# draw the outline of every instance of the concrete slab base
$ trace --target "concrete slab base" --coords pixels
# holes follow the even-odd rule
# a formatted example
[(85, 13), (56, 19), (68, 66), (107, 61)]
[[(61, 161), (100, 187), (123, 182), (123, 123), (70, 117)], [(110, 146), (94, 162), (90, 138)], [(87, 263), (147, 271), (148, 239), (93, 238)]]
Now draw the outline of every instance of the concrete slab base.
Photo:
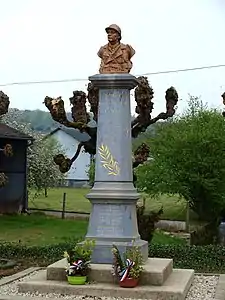
[(221, 274), (219, 278), (219, 280), (216, 290), (215, 296), (215, 300), (224, 300), (225, 298), (225, 274)]
[(52, 293), (68, 295), (83, 295), (101, 297), (105, 297), (142, 299), (161, 300), (181, 300), (185, 299), (187, 293), (192, 283), (194, 275), (194, 270), (173, 269), (173, 263), (172, 259), (149, 258), (144, 266), (144, 270), (138, 286), (137, 287), (128, 289), (119, 287), (111, 273), (112, 269), (112, 265), (98, 264), (92, 264), (88, 283), (86, 285), (80, 286), (69, 285), (66, 280), (65, 272), (66, 264), (66, 260), (63, 259), (47, 267), (47, 270), (40, 270), (37, 274), (26, 280), (18, 283), (19, 292), (24, 293), (34, 293), (45, 294)]
[[(28, 268), (22, 271), (9, 276), (4, 277), (0, 279), (0, 287), (4, 285), (9, 284), (14, 281), (22, 278), (27, 276), (32, 273), (41, 269), (43, 268), (40, 267), (32, 267)], [(1, 300), (1, 297), (0, 299)]]
[(184, 300), (192, 282), (194, 274), (193, 270), (174, 269), (172, 273), (162, 286), (144, 285), (140, 285), (134, 288), (122, 288), (115, 284), (111, 283), (93, 283), (80, 286), (69, 285), (66, 281), (56, 281), (46, 280), (46, 271), (40, 271), (37, 275), (26, 281), (18, 283), (19, 291), (21, 293), (38, 293), (43, 294), (52, 293), (68, 295), (74, 295), (78, 296), (83, 295), (100, 297), (127, 298), (139, 299), (164, 300)]
[[(173, 263), (172, 259), (149, 258), (145, 264), (143, 273), (140, 280), (140, 284), (149, 285), (162, 285), (170, 275), (173, 269)], [(89, 281), (94, 281), (100, 283), (111, 283), (115, 280), (112, 274), (112, 265), (106, 264), (91, 264), (91, 269), (89, 277)], [(66, 281), (66, 277), (65, 270), (67, 265), (66, 263), (66, 259), (63, 259), (47, 267), (47, 280)]]

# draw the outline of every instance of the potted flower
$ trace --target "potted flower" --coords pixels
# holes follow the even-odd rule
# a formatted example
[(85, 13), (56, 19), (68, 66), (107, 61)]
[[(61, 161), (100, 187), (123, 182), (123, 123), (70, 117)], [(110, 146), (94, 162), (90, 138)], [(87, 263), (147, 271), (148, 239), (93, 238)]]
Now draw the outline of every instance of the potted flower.
[(133, 246), (127, 249), (125, 253), (123, 253), (123, 257), (122, 258), (118, 248), (114, 245), (113, 244), (112, 251), (114, 257), (113, 262), (113, 273), (116, 277), (118, 281), (120, 286), (123, 287), (131, 288), (137, 286), (141, 274), (143, 270), (143, 258), (139, 248), (137, 246)]
[(69, 284), (78, 285), (85, 284), (87, 280), (88, 273), (90, 269), (90, 265), (91, 257), (95, 243), (91, 240), (86, 240), (81, 244), (77, 244), (72, 250), (64, 252), (64, 257), (67, 258), (67, 262), (68, 264), (66, 270), (67, 279)]

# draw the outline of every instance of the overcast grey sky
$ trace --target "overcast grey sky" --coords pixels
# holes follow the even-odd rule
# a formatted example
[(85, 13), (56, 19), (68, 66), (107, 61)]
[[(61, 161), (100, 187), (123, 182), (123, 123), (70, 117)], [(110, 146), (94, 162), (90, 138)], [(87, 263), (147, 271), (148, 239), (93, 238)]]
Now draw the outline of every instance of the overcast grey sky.
[[(225, 64), (225, 0), (116, 0), (110, 1), (96, 0), (0, 0), (0, 10), (1, 14), (0, 23), (0, 84), (25, 81), (55, 80), (76, 78), (85, 79), (97, 73), (100, 61), (96, 54), (100, 46), (108, 42), (104, 28), (111, 23), (116, 23), (122, 28), (122, 42), (131, 44), (136, 50), (133, 62), (132, 74), (137, 75), (145, 73), (221, 64)], [(222, 108), (221, 101), (221, 95), (225, 88), (225, 67), (198, 71), (156, 75), (148, 76), (155, 92), (155, 114), (164, 109), (165, 105), (164, 95), (166, 89), (172, 85), (176, 87), (180, 97), (179, 111), (182, 111), (189, 93), (195, 96), (201, 95), (204, 102), (208, 102), (210, 106)], [(87, 80), (69, 83), (41, 84), (0, 87), (10, 98), (12, 107), (23, 109), (46, 109), (42, 103), (46, 95), (53, 97), (62, 96), (66, 103), (69, 110), (69, 99), (75, 89), (86, 90)], [(135, 104), (132, 100), (132, 111)]]

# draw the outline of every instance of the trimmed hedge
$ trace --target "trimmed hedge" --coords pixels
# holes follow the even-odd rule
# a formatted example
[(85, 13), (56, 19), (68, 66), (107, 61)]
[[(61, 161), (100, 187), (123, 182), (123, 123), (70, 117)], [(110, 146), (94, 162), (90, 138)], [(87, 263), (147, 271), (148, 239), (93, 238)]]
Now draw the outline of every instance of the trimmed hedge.
[[(155, 244), (149, 246), (149, 257), (172, 258), (174, 261), (174, 268), (188, 268), (193, 269), (198, 272), (225, 272), (225, 247), (212, 245), (204, 246), (169, 245)], [(37, 261), (42, 265), (50, 264), (62, 258), (64, 250), (71, 250), (79, 240), (74, 240), (63, 243), (46, 246), (26, 246), (21, 244), (5, 243), (0, 243), (0, 258), (17, 259)]]
[(149, 256), (151, 257), (172, 258), (174, 263), (174, 267), (177, 268), (193, 269), (197, 272), (218, 272), (222, 273), (225, 272), (225, 247), (217, 245), (198, 246), (176, 245), (161, 245), (153, 244), (155, 245), (150, 245), (149, 250)]
[(0, 243), (0, 258), (16, 259), (21, 260), (37, 261), (43, 265), (50, 264), (58, 260), (63, 258), (63, 254), (66, 249), (68, 251), (72, 249), (77, 242), (81, 241), (81, 239), (75, 239), (77, 240), (73, 240), (57, 244), (54, 244), (42, 246), (30, 246), (24, 245), (20, 243)]

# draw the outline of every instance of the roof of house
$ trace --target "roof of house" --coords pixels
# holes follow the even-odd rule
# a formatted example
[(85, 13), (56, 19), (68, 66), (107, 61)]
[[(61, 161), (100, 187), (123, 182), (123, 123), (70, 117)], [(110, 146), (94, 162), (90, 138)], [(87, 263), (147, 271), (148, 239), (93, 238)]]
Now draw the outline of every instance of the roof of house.
[(68, 128), (62, 125), (61, 125), (55, 129), (46, 136), (46, 137), (52, 135), (58, 131), (61, 130), (69, 135), (75, 139), (80, 142), (84, 142), (89, 140), (90, 138), (90, 136), (86, 133), (85, 132), (81, 133), (78, 129), (70, 128)]
[(5, 124), (0, 124), (0, 138), (16, 139), (21, 140), (33, 140), (33, 137), (26, 134), (11, 127)]

